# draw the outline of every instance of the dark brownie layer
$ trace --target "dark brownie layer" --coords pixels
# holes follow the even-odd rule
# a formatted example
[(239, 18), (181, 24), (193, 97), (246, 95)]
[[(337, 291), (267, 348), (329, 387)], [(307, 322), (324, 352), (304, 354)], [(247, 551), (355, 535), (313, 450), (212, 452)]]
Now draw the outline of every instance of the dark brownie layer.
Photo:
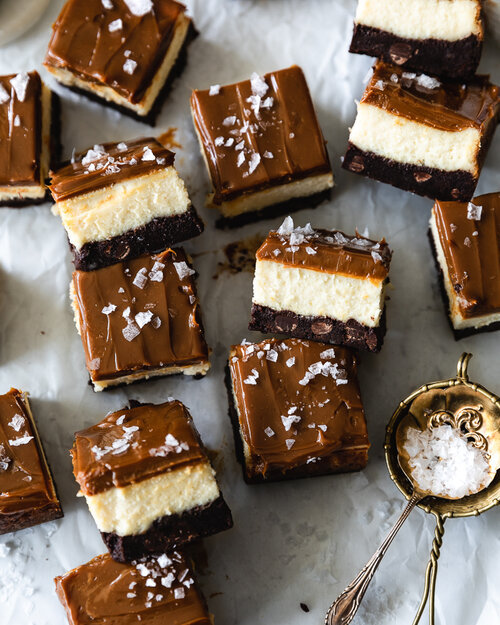
[(313, 340), (336, 345), (341, 345), (373, 352), (379, 352), (382, 346), (386, 330), (386, 313), (385, 309), (379, 326), (374, 328), (364, 326), (354, 319), (343, 322), (325, 316), (311, 317), (299, 315), (291, 311), (277, 311), (265, 306), (252, 304), (251, 319), (248, 328), (252, 330), (256, 330), (266, 333), (281, 333), (293, 337)]
[(284, 202), (260, 209), (261, 210), (244, 213), (231, 218), (227, 217), (220, 217), (215, 224), (217, 228), (222, 229), (236, 228), (265, 219), (269, 219), (280, 216), (285, 215), (304, 209), (313, 208), (326, 201), (330, 200), (331, 196), (331, 189), (327, 189), (318, 193), (306, 197), (294, 198)]
[(77, 270), (90, 271), (146, 254), (158, 253), (177, 243), (200, 235), (204, 229), (204, 224), (192, 207), (189, 211), (175, 216), (155, 218), (147, 224), (110, 239), (86, 243), (78, 250), (70, 243), (74, 264)]
[(58, 519), (64, 516), (62, 509), (59, 503), (55, 503), (33, 510), (29, 510), (9, 515), (2, 515), (0, 519), (0, 535), (16, 531)]
[[(434, 199), (447, 200), (469, 201), (472, 197), (478, 181), (471, 173), (462, 170), (448, 171), (398, 162), (369, 152), (364, 152), (349, 142), (342, 166), (345, 169), (391, 185), (401, 189)], [(483, 145), (488, 141), (485, 137)]]
[(500, 321), (478, 328), (468, 328), (460, 330), (455, 329), (452, 322), (450, 312), (450, 304), (445, 286), (443, 271), (437, 258), (437, 253), (431, 230), (429, 228), (428, 232), (428, 236), (433, 256), (438, 277), (439, 288), (444, 306), (449, 325), (453, 333), (455, 340), (458, 340), (477, 334), (496, 331), (500, 330)]
[(404, 38), (380, 29), (360, 24), (355, 24), (349, 52), (353, 53), (364, 54), (382, 59), (387, 62), (396, 64), (405, 68), (456, 80), (466, 80), (474, 75), (480, 60), (482, 48), (482, 40), (474, 35), (455, 41), (448, 41), (436, 39), (414, 39)]
[[(50, 169), (56, 169), (60, 163), (62, 151), (61, 136), (61, 111), (60, 98), (55, 92), (51, 92), (51, 126), (50, 131), (51, 135), (50, 140)], [(19, 198), (8, 200), (0, 201), (0, 207), (21, 208), (28, 206), (40, 205), (46, 202), (53, 202), (52, 196), (49, 190), (47, 189), (44, 197), (39, 199)], [(45, 182), (48, 183), (48, 178)]]
[(183, 72), (187, 64), (187, 60), (188, 56), (187, 49), (190, 43), (198, 36), (198, 32), (191, 22), (186, 38), (175, 62), (164, 84), (154, 102), (151, 109), (148, 114), (143, 116), (128, 108), (107, 100), (96, 95), (90, 91), (76, 87), (63, 86), (95, 102), (117, 111), (124, 115), (153, 127), (156, 125), (156, 121), (165, 101), (171, 90), (174, 82)]
[(361, 450), (356, 454), (351, 450), (337, 453), (324, 459), (319, 459), (314, 462), (293, 468), (284, 472), (276, 470), (269, 470), (265, 478), (260, 474), (253, 474), (252, 467), (247, 467), (244, 455), (242, 438), (237, 410), (235, 404), (229, 367), (225, 366), (225, 381), (228, 397), (228, 413), (232, 425), (235, 447), (236, 457), (242, 468), (244, 482), (251, 484), (255, 484), (305, 478), (342, 472), (359, 471), (361, 466), (366, 463), (366, 450)]
[(120, 536), (114, 533), (101, 533), (102, 538), (114, 560), (121, 562), (128, 562), (152, 555), (156, 555), (164, 553), (204, 537), (229, 529), (234, 525), (230, 511), (221, 494), (217, 500), (204, 506), (200, 506), (181, 514), (168, 515), (154, 521), (150, 529), (144, 533), (138, 535)]

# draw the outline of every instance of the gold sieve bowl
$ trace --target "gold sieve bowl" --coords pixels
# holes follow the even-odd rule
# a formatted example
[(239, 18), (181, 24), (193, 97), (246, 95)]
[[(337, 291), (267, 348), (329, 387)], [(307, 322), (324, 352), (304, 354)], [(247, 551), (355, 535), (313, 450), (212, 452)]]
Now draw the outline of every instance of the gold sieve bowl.
[(417, 504), (421, 509), (443, 519), (479, 515), (500, 503), (500, 420), (500, 399), (482, 386), (469, 380), (467, 370), (472, 353), (463, 353), (457, 364), (457, 375), (452, 378), (423, 385), (401, 402), (392, 416), (387, 427), (384, 449), (386, 461), (391, 478), (403, 495), (409, 500), (414, 492), (414, 488), (408, 477), (410, 473), (407, 454), (403, 449), (407, 429), (412, 426), (422, 430), (445, 423), (460, 430), (473, 444), (486, 452), (489, 456), (489, 462), (493, 478), (490, 483), (477, 493), (454, 500), (428, 495)]

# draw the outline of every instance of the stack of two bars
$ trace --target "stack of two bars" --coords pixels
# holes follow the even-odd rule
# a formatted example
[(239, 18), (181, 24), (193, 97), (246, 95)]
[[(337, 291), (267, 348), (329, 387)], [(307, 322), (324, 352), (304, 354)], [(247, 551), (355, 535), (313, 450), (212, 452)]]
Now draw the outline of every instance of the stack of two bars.
[(243, 465), (245, 478), (249, 483), (362, 469), (366, 464), (369, 445), (363, 408), (356, 373), (357, 363), (353, 348), (377, 352), (381, 347), (385, 331), (385, 290), (392, 253), (384, 240), (377, 242), (358, 235), (350, 237), (338, 231), (316, 230), (309, 225), (295, 228), (289, 216), (277, 231), (272, 230), (257, 252), (250, 329), (289, 335), (287, 340), (270, 339), (254, 345), (246, 342), (232, 347), (228, 365), (227, 385), (237, 453)]
[(175, 243), (199, 235), (203, 229), (203, 224), (192, 205), (185, 186), (174, 166), (174, 155), (153, 138), (132, 141), (98, 145), (75, 157), (52, 175), (50, 189), (55, 202), (54, 212), (60, 215), (68, 237), (76, 270), (73, 274), (71, 297), (77, 326), (84, 348), (87, 368), (95, 390), (156, 376), (180, 373), (196, 376), (206, 374), (209, 368), (208, 349), (205, 341), (194, 280), (195, 273), (183, 248), (170, 249)]
[(187, 625), (211, 623), (206, 604), (194, 577), (190, 561), (184, 550), (189, 543), (232, 527), (231, 513), (223, 498), (205, 449), (187, 409), (178, 401), (172, 399), (160, 405), (132, 403), (130, 407), (110, 414), (96, 425), (76, 433), (72, 453), (74, 474), (109, 552), (56, 578), (56, 589), (71, 625), (81, 625), (93, 622), (127, 623), (139, 621), (150, 625), (165, 622)]

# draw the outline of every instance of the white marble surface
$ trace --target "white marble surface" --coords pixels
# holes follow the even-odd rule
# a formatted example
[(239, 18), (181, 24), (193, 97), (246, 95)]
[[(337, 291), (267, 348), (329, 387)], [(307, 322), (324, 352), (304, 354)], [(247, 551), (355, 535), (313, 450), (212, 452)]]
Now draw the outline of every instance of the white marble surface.
[[(311, 625), (321, 623), (327, 607), (365, 562), (399, 514), (404, 501), (388, 477), (382, 450), (385, 425), (398, 402), (421, 383), (453, 375), (461, 351), (473, 351), (470, 376), (500, 393), (498, 374), (499, 334), (481, 335), (456, 343), (446, 322), (426, 233), (431, 202), (340, 170), (340, 160), (355, 113), (354, 99), (360, 97), (371, 59), (347, 53), (356, 2), (344, 0), (189, 0), (189, 6), (201, 35), (190, 47), (188, 67), (163, 110), (156, 132), (175, 126), (181, 146), (176, 161), (197, 207), (202, 207), (208, 183), (191, 125), (188, 103), (190, 89), (234, 80), (297, 63), (305, 70), (329, 148), (337, 183), (331, 203), (295, 214), (296, 222), (353, 231), (367, 227), (373, 237), (385, 236), (394, 250), (386, 343), (380, 355), (363, 355), (360, 374), (372, 446), (369, 465), (362, 473), (251, 487), (244, 485), (235, 457), (223, 383), (223, 367), (230, 343), (260, 337), (246, 330), (251, 298), (251, 275), (241, 274), (212, 279), (223, 244), (276, 226), (280, 220), (267, 221), (232, 232), (216, 232), (210, 211), (200, 208), (207, 225), (204, 235), (187, 244), (201, 277), (199, 285), (209, 343), (213, 349), (213, 368), (205, 380), (162, 379), (96, 395), (88, 386), (81, 344), (74, 327), (67, 294), (71, 267), (63, 229), (47, 205), (19, 210), (0, 209), (0, 392), (14, 386), (30, 391), (34, 410), (65, 510), (65, 519), (0, 538), (0, 620), (3, 625), (65, 625), (66, 619), (54, 592), (52, 578), (104, 551), (100, 537), (83, 501), (78, 501), (68, 453), (74, 431), (99, 421), (108, 411), (120, 408), (129, 397), (158, 402), (172, 394), (187, 404), (208, 446), (221, 451), (220, 474), (225, 495), (234, 513), (235, 529), (205, 540), (210, 567), (199, 577), (217, 625), (272, 623)], [(440, 625), (493, 625), (500, 622), (499, 508), (480, 518), (448, 521), (439, 572), (437, 611)], [(373, 625), (410, 623), (419, 601), (433, 530), (433, 520), (417, 509), (398, 536), (370, 587), (356, 624)], [(126, 139), (150, 133), (151, 129), (56, 87), (63, 100), (63, 139), (65, 155), (97, 142)], [(27, 35), (0, 50), (0, 73), (40, 68), (51, 26), (63, 0), (52, 0), (47, 14)], [(479, 182), (479, 194), (499, 189), (500, 138), (497, 134)], [(487, 43), (480, 69), (500, 81), (499, 49)], [(300, 601), (311, 607), (308, 615), (300, 611)]]

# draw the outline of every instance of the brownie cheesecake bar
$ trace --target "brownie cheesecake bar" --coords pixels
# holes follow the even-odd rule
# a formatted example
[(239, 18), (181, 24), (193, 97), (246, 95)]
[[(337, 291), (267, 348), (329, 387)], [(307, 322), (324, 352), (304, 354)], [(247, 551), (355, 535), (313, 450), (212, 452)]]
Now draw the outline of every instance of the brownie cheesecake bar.
[(115, 562), (108, 554), (101, 555), (55, 579), (56, 592), (60, 601), (66, 612), (69, 625), (134, 625), (139, 622), (143, 625), (213, 625), (205, 600), (195, 580), (191, 565), (187, 557), (181, 553), (177, 551), (152, 559), (145, 559), (129, 564)]
[(442, 291), (451, 326), (457, 339), (479, 332), (495, 330), (500, 329), (500, 192), (475, 197), (470, 203), (437, 201), (432, 209), (429, 232), (436, 263), (440, 276)]
[(17, 207), (42, 203), (49, 198), (45, 183), (50, 167), (56, 164), (60, 155), (60, 122), (59, 99), (41, 80), (39, 75), (36, 71), (0, 76), (0, 206)]
[(400, 0), (359, 0), (355, 20), (350, 52), (374, 56), (407, 69), (457, 80), (467, 80), (473, 76), (479, 63), (484, 35), (484, 30), (480, 0), (411, 0), (404, 2)]
[(44, 62), (46, 69), (62, 84), (92, 99), (117, 109), (141, 121), (154, 125), (155, 119), (175, 77), (180, 74), (186, 62), (186, 48), (196, 32), (183, 4), (170, 0), (68, 0), (53, 25), (52, 34)]
[(357, 116), (350, 133), (349, 144), (343, 163), (345, 169), (433, 199), (468, 201), (473, 195), (498, 119), (500, 108), (499, 88), (491, 84), (487, 76), (476, 76), (469, 83), (442, 82), (430, 76), (406, 72), (400, 67), (377, 61), (373, 75), (358, 106)]
[(316, 230), (309, 225), (295, 228), (291, 218), (287, 217), (279, 229), (271, 232), (257, 251), (253, 290), (251, 318), (249, 329), (270, 333), (283, 333), (293, 337), (310, 339), (372, 351), (380, 351), (385, 333), (385, 293), (392, 253), (384, 239), (379, 242), (360, 236), (350, 237), (338, 231)]
[(164, 147), (154, 138), (142, 138), (133, 141), (95, 145), (52, 174), (50, 188), (55, 204), (52, 211), (60, 216), (67, 233), (76, 269), (88, 271), (148, 253), (155, 253), (183, 240), (199, 235), (203, 230), (203, 223), (193, 207), (184, 183), (174, 166), (175, 154)]
[(278, 340), (270, 339), (256, 344), (246, 343), (233, 346), (230, 353), (227, 381), (231, 419), (233, 426), (237, 455), (243, 466), (244, 479), (250, 483), (278, 480), (360, 470), (366, 466), (369, 446), (366, 424), (357, 378), (356, 360), (352, 350), (316, 342), (297, 339)]
[(27, 393), (12, 388), (8, 393), (0, 396), (0, 534), (8, 533), (57, 519), (63, 516), (62, 510), (29, 403)]
[(222, 215), (218, 226), (238, 226), (256, 219), (316, 205), (330, 196), (330, 189), (335, 185), (326, 147), (303, 72), (298, 66), (292, 67), (260, 76), (253, 74), (251, 79), (227, 86), (213, 85), (209, 90), (193, 90), (191, 102), (194, 124), (213, 187), (207, 201), (208, 206), (218, 208)]
[(90, 272), (74, 271), (70, 292), (76, 325), (82, 340), (88, 370), (95, 392), (109, 387), (159, 376), (183, 373), (192, 376), (204, 376), (210, 366), (194, 279), (194, 272), (184, 251), (178, 248), (167, 250), (157, 255), (145, 256)]
[(230, 528), (233, 524), (231, 514), (223, 498), (207, 455), (191, 417), (181, 402), (173, 400), (159, 405), (144, 404), (114, 412), (96, 425), (76, 433), (72, 452), (74, 474), (104, 541), (114, 559), (120, 561), (130, 561), (152, 554), (159, 554), (195, 540)]

